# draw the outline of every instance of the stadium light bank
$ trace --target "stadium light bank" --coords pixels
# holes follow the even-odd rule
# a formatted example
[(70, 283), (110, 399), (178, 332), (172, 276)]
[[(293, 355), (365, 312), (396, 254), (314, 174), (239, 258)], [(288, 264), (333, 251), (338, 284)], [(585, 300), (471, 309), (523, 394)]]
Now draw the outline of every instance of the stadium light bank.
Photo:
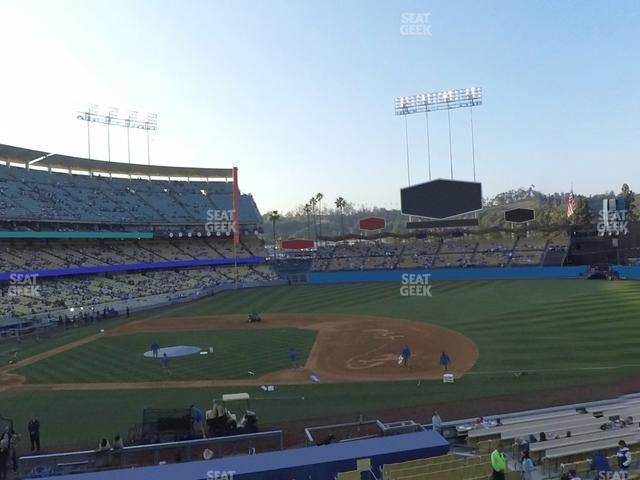
[(149, 132), (158, 130), (158, 114), (148, 113), (142, 115), (135, 111), (128, 111), (126, 115), (121, 116), (119, 108), (111, 107), (104, 109), (95, 104), (90, 104), (84, 109), (77, 112), (77, 119), (87, 122), (88, 159), (91, 159), (91, 136), (90, 127), (91, 123), (97, 123), (107, 125), (107, 137), (108, 161), (111, 162), (110, 127), (111, 125), (127, 128), (127, 139), (128, 161), (131, 164), (130, 133), (130, 129), (138, 129), (146, 131), (147, 148), (147, 161), (150, 166), (150, 143)]
[(476, 181), (475, 152), (473, 124), (473, 107), (483, 105), (482, 87), (471, 87), (469, 88), (441, 91), (408, 96), (396, 97), (395, 102), (395, 115), (403, 115), (405, 119), (405, 136), (408, 180), (410, 185), (409, 149), (407, 116), (412, 114), (425, 113), (426, 125), (429, 180), (431, 180), (431, 163), (429, 129), (429, 112), (446, 110), (448, 118), (449, 146), (451, 178), (453, 179), (453, 167), (450, 110), (457, 108), (469, 108), (470, 115), (473, 170), (474, 181)]

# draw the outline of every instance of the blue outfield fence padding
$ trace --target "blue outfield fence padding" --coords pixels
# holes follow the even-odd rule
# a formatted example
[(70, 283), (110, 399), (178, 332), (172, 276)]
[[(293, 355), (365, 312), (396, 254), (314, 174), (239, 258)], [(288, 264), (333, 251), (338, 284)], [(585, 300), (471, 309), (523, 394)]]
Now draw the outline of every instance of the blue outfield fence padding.
[[(429, 282), (440, 281), (467, 280), (531, 279), (575, 279), (584, 278), (588, 269), (587, 265), (573, 267), (521, 267), (491, 268), (458, 268), (424, 269), (377, 270), (361, 271), (309, 272), (309, 283), (316, 284), (374, 282), (401, 282), (404, 275), (430, 275)], [(638, 270), (636, 278), (640, 278), (640, 267)]]
[(621, 278), (632, 279), (640, 279), (640, 266), (613, 266), (613, 270), (618, 272)]

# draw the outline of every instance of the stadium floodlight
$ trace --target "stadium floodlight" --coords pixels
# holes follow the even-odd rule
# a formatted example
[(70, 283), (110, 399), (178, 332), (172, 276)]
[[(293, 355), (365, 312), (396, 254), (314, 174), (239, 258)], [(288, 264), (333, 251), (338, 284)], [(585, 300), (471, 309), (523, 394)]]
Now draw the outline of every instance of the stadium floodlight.
[(112, 107), (102, 113), (95, 104), (93, 104), (77, 113), (77, 119), (88, 122), (106, 124), (128, 128), (135, 128), (147, 130), (157, 130), (158, 125), (157, 118), (157, 114), (147, 114), (143, 120), (138, 118), (139, 113), (134, 111), (130, 111), (125, 115), (120, 116), (118, 108)]
[(413, 114), (424, 113), (426, 118), (427, 149), (429, 180), (431, 180), (431, 162), (429, 128), (429, 112), (446, 110), (448, 119), (450, 164), (451, 176), (453, 180), (453, 168), (450, 109), (469, 107), (470, 115), (473, 170), (474, 182), (476, 178), (475, 155), (475, 148), (472, 107), (483, 105), (482, 87), (468, 87), (470, 88), (457, 89), (426, 93), (395, 98), (395, 115), (405, 116), (405, 128), (407, 167), (410, 186), (408, 134), (407, 116)]
[(482, 105), (482, 89), (479, 87), (471, 87), (469, 88), (426, 93), (416, 95), (399, 97), (395, 98), (395, 115), (405, 115), (442, 110), (448, 110), (456, 108), (470, 107)]
[(111, 161), (110, 148), (110, 126), (117, 126), (127, 128), (128, 159), (131, 164), (129, 137), (129, 129), (133, 128), (138, 129), (145, 130), (147, 138), (147, 154), (148, 164), (150, 164), (150, 149), (149, 132), (158, 130), (158, 118), (157, 114), (149, 113), (140, 116), (138, 111), (129, 111), (125, 114), (120, 115), (120, 109), (115, 107), (110, 107), (102, 110), (97, 104), (89, 104), (85, 109), (78, 111), (76, 119), (87, 122), (88, 142), (88, 158), (91, 158), (90, 123), (97, 123), (107, 125), (108, 156)]

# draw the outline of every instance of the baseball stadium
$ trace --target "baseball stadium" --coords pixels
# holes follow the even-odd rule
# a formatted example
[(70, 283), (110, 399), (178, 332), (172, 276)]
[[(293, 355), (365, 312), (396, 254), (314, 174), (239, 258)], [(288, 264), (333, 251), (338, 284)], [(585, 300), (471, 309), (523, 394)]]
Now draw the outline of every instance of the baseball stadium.
[[(360, 218), (353, 229), (363, 233), (340, 238), (290, 239), (269, 245), (264, 222), (252, 195), (239, 192), (238, 171), (108, 163), (4, 145), (0, 147), (3, 213), (0, 256), (3, 274), (1, 387), (4, 422), (17, 428), (39, 422), (36, 451), (18, 459), (18, 474), (26, 478), (159, 462), (176, 463), (186, 441), (195, 460), (198, 450), (233, 461), (244, 450), (295, 456), (317, 444), (362, 445), (358, 457), (367, 454), (367, 439), (434, 433), (431, 413), (436, 409), (444, 419), (438, 437), (424, 439), (436, 452), (453, 444), (460, 454), (444, 453), (454, 478), (485, 478), (486, 455), (496, 442), (518, 429), (508, 442), (524, 438), (527, 425), (560, 436), (536, 454), (548, 474), (561, 473), (559, 465), (602, 448), (613, 449), (622, 435), (632, 447), (640, 438), (633, 424), (622, 432), (599, 429), (610, 418), (636, 416), (640, 338), (635, 324), (640, 290), (631, 232), (619, 248), (582, 224), (538, 232), (533, 222), (519, 224), (500, 237), (474, 229), (434, 229), (425, 235), (386, 236), (384, 218)], [(379, 470), (392, 473), (398, 464), (419, 477), (390, 474), (387, 478), (440, 478), (420, 459), (426, 452), (410, 451)], [(106, 460), (93, 450), (96, 436), (110, 440), (116, 434), (132, 454)], [(219, 405), (235, 419), (232, 427), (209, 418)], [(192, 419), (194, 408), (207, 417), (199, 427)], [(336, 478), (352, 478), (348, 468)]]
[[(0, 479), (81, 480), (640, 480), (640, 209), (632, 188), (637, 172), (637, 134), (628, 118), (640, 105), (637, 93), (612, 94), (610, 110), (597, 119), (583, 99), (610, 96), (610, 81), (601, 65), (572, 69), (567, 58), (588, 65), (595, 50), (633, 80), (640, 71), (619, 54), (622, 35), (637, 39), (637, 29), (622, 2), (602, 11), (601, 22), (620, 26), (606, 42), (583, 10), (562, 2), (536, 5), (491, 4), (491, 16), (464, 0), (448, 6), (406, 1), (408, 12), (395, 5), (337, 5), (332, 13), (308, 2), (263, 5), (253, 2), (185, 2), (179, 5), (75, 5), (73, 22), (57, 8), (33, 0), (9, 6), (0, 39), (11, 47), (5, 65), (20, 60), (5, 76), (10, 85), (0, 120)], [(89, 104), (73, 111), (74, 131), (59, 114), (77, 94), (136, 100), (169, 113), (158, 134), (158, 116)], [(530, 88), (549, 83), (557, 88), (527, 112), (518, 77)], [(16, 33), (16, 26), (33, 21), (33, 39)], [(391, 72), (380, 68), (385, 54), (399, 60)], [(52, 73), (51, 86), (32, 83), (44, 71)], [(436, 90), (461, 81), (484, 86)], [(503, 26), (478, 33), (489, 17)], [(522, 58), (529, 54), (535, 64), (521, 72)], [(562, 77), (585, 82), (570, 91)], [(410, 58), (428, 58), (428, 65), (410, 65)], [(560, 80), (536, 72), (558, 69)], [(492, 56), (475, 58), (476, 44)], [(29, 100), (28, 116), (16, 102)]]

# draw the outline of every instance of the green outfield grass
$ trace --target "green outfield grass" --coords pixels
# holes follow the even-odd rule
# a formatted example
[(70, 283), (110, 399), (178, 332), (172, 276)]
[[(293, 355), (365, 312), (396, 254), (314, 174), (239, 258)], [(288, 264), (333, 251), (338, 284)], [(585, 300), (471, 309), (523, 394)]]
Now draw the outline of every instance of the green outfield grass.
[[(268, 313), (340, 313), (396, 317), (438, 324), (460, 331), (475, 341), (480, 351), (479, 361), (468, 374), (453, 385), (444, 385), (440, 382), (410, 382), (289, 386), (280, 388), (272, 395), (282, 399), (257, 400), (254, 405), (262, 424), (307, 418), (365, 413), (372, 410), (476, 398), (615, 380), (637, 374), (640, 370), (640, 329), (637, 325), (640, 311), (640, 282), (616, 282), (565, 280), (549, 281), (511, 281), (492, 281), (432, 283), (432, 297), (401, 297), (398, 284), (369, 284), (279, 287), (230, 292), (193, 303), (136, 316), (132, 319), (221, 314), (244, 314), (255, 309), (268, 319)], [(159, 389), (143, 391), (61, 392), (5, 392), (0, 399), (0, 414), (15, 419), (23, 434), (28, 415), (35, 412), (41, 417), (45, 441), (52, 446), (93, 446), (99, 436), (124, 432), (131, 424), (139, 422), (143, 406), (183, 406), (195, 402), (207, 407), (212, 398), (224, 392), (218, 389), (184, 390)], [(53, 381), (44, 369), (36, 378), (37, 362), (28, 375), (31, 381)], [(95, 333), (93, 326), (73, 332), (74, 338)], [(257, 388), (244, 388), (255, 397), (268, 397)], [(529, 375), (517, 376), (511, 372), (529, 370)], [(69, 372), (65, 375), (85, 375), (78, 372)], [(29, 348), (41, 350), (41, 344)]]
[[(300, 362), (304, 363), (315, 340), (316, 332), (292, 328), (268, 329), (268, 334), (263, 330), (235, 330), (192, 332), (144, 333), (118, 337), (105, 337), (22, 368), (16, 371), (26, 377), (28, 383), (80, 383), (103, 382), (131, 382), (173, 380), (221, 379), (236, 379), (249, 378), (249, 371), (259, 376), (269, 372), (290, 367), (290, 352), (293, 348), (298, 354)], [(163, 368), (161, 359), (145, 358), (143, 354), (155, 339), (162, 346), (174, 346), (178, 345), (195, 346), (207, 351), (212, 347), (213, 354), (171, 358), (167, 369)]]

